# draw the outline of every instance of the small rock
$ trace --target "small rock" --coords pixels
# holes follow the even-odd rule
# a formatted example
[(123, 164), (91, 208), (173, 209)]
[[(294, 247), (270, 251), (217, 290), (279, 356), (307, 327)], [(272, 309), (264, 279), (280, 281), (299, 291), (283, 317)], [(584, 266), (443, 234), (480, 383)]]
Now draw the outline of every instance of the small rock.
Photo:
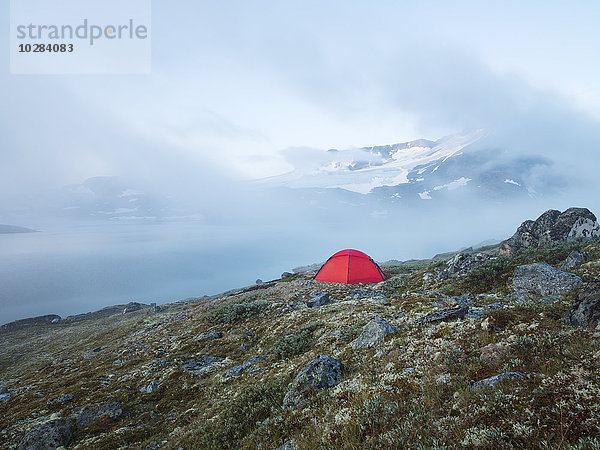
[(118, 359), (114, 361), (113, 360), (113, 364), (117, 365), (122, 363), (123, 362), (119, 359)]
[(355, 299), (387, 299), (386, 295), (383, 291), (370, 289), (353, 289), (349, 291), (349, 296)]
[(407, 367), (403, 369), (404, 372), (409, 373), (415, 373), (416, 371), (416, 369), (412, 367)]
[(317, 391), (337, 385), (342, 379), (343, 366), (340, 360), (324, 355), (320, 355), (302, 368), (293, 381), (291, 389), (284, 397), (283, 404), (286, 407), (293, 407), (304, 408), (308, 395), (312, 392)]
[(432, 323), (453, 321), (459, 319), (463, 319), (466, 315), (469, 309), (467, 306), (460, 306), (462, 307), (447, 309), (430, 313), (425, 316), (417, 321), (417, 324), (428, 324)]
[(219, 339), (223, 337), (223, 333), (219, 331), (214, 330), (207, 332), (199, 334), (197, 339), (203, 341), (209, 341)]
[(481, 352), (480, 359), (485, 363), (493, 366), (499, 364), (508, 351), (508, 347), (504, 344), (493, 344), (493, 343), (481, 348)]
[(297, 448), (295, 444), (295, 440), (294, 439), (290, 439), (276, 449), (277, 450), (296, 450)]
[(266, 359), (270, 356), (267, 355), (257, 355), (246, 360), (242, 365), (243, 369), (245, 369), (259, 361)]
[(159, 383), (156, 381), (151, 381), (149, 384), (144, 387), (143, 386), (140, 390), (140, 392), (145, 393), (151, 393), (155, 391), (160, 387), (160, 383)]
[(289, 272), (286, 271), (281, 274), (281, 279), (287, 278), (292, 276), (293, 274)]
[(13, 395), (9, 392), (5, 392), (7, 393), (0, 394), (0, 403), (3, 403), (9, 400), (12, 396)]
[(256, 285), (260, 285), (263, 284), (263, 280), (259, 279), (258, 278), (255, 282)]
[(472, 389), (476, 390), (483, 389), (487, 387), (495, 388), (498, 384), (506, 380), (523, 379), (525, 378), (525, 374), (521, 372), (506, 372), (478, 381), (472, 385)]
[(310, 292), (310, 299), (307, 303), (308, 308), (314, 308), (323, 306), (330, 303), (330, 298), (328, 292)]
[(68, 445), (73, 434), (66, 419), (57, 419), (32, 427), (24, 436), (21, 440), (18, 446), (18, 450), (31, 450), (54, 449)]
[(570, 310), (566, 313), (564, 318), (566, 322), (574, 326), (590, 327), (595, 328), (600, 322), (600, 281), (594, 281), (587, 284), (579, 291), (575, 300)]
[(375, 318), (365, 325), (361, 334), (351, 345), (353, 349), (368, 348), (381, 345), (387, 335), (397, 332), (397, 328), (381, 318)]
[(48, 405), (65, 403), (73, 400), (73, 395), (69, 394), (64, 394), (60, 396), (55, 398), (48, 401), (47, 402)]

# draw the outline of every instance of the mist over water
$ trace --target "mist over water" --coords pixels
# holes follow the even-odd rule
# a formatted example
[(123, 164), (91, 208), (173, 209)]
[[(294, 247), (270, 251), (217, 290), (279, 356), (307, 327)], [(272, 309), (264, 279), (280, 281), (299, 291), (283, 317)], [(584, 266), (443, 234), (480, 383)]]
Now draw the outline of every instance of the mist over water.
[(271, 280), (296, 267), (325, 261), (334, 252), (346, 248), (361, 249), (380, 262), (396, 259), (428, 258), (437, 253), (456, 250), (490, 239), (503, 239), (510, 236), (522, 220), (536, 217), (547, 208), (543, 201), (536, 205), (515, 203), (512, 207), (472, 205), (436, 206), (427, 204), (420, 208), (390, 210), (379, 216), (366, 215), (363, 210), (347, 207), (318, 212), (300, 207), (286, 211), (265, 203), (253, 214), (228, 223), (208, 224), (202, 221), (183, 220), (145, 223), (73, 222), (48, 223), (37, 233), (0, 235), (0, 323), (46, 314), (58, 314), (62, 317), (97, 310), (106, 306), (134, 301), (164, 303), (223, 292), (227, 290), (254, 284), (256, 279)]

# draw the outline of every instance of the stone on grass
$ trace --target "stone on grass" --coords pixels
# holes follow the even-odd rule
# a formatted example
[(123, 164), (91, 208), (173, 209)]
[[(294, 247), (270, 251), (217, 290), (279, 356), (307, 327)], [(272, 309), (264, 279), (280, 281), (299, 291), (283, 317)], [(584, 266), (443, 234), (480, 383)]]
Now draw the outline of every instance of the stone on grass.
[(397, 328), (381, 318), (377, 318), (370, 321), (363, 329), (361, 334), (352, 344), (352, 348), (356, 349), (373, 347), (381, 345), (387, 335), (397, 332)]
[(525, 291), (534, 296), (547, 296), (565, 293), (573, 289), (582, 285), (582, 280), (577, 275), (565, 272), (555, 268), (546, 263), (534, 263), (515, 267), (514, 271), (513, 284), (516, 290)]
[(206, 356), (202, 356), (204, 357), (193, 358), (186, 360), (179, 365), (186, 371), (194, 374), (201, 375), (207, 374), (215, 364), (220, 363), (226, 359), (221, 357)]
[(58, 419), (34, 426), (27, 432), (21, 440), (18, 446), (18, 450), (37, 450), (56, 449), (59, 447), (67, 446), (71, 440), (72, 434), (68, 421), (64, 419)]
[(592, 257), (592, 255), (575, 250), (572, 251), (561, 265), (559, 270), (567, 271), (571, 270), (575, 268), (583, 263), (588, 259)]
[(505, 372), (476, 382), (472, 385), (472, 389), (477, 390), (488, 388), (496, 388), (500, 383), (509, 380), (525, 379), (525, 374), (521, 372)]
[(74, 412), (76, 424), (78, 428), (86, 426), (98, 419), (102, 419), (115, 420), (122, 415), (122, 406), (120, 401), (113, 401), (102, 404), (94, 405), (86, 405), (75, 410)]
[(307, 305), (310, 308), (315, 308), (323, 306), (330, 303), (330, 298), (328, 292), (311, 292), (310, 295), (311, 298), (308, 300)]
[(214, 330), (208, 332), (202, 333), (198, 335), (197, 339), (203, 341), (209, 341), (218, 339), (222, 338), (223, 334), (224, 333)]
[(292, 407), (305, 408), (307, 397), (312, 393), (334, 386), (341, 382), (342, 378), (343, 365), (340, 360), (334, 358), (326, 355), (320, 355), (303, 367), (292, 382), (291, 390), (287, 392), (282, 403), (286, 407)]
[(469, 306), (460, 306), (462, 307), (447, 309), (430, 313), (416, 322), (421, 325), (433, 323), (453, 321), (459, 319), (463, 319), (469, 311)]
[(573, 326), (592, 327), (596, 327), (600, 322), (600, 281), (594, 281), (587, 284), (579, 291), (575, 300), (570, 310), (565, 315), (565, 321)]

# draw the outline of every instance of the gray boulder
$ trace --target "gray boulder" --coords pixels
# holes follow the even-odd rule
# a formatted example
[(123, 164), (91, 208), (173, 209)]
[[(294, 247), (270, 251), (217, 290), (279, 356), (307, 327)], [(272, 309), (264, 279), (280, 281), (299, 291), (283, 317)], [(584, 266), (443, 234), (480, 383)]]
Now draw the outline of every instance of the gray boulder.
[(122, 406), (120, 401), (113, 401), (97, 405), (88, 405), (78, 408), (74, 411), (76, 425), (79, 428), (86, 426), (98, 419), (103, 418), (101, 419), (115, 420), (122, 416)]
[(227, 378), (234, 377), (240, 377), (244, 369), (241, 365), (236, 365), (231, 368), (226, 372), (225, 377)]
[(241, 376), (242, 372), (246, 370), (249, 367), (260, 361), (269, 357), (268, 355), (259, 355), (247, 359), (242, 365), (237, 365), (229, 369), (225, 375), (225, 377), (237, 377)]
[(5, 386), (0, 386), (0, 403), (2, 403), (8, 401), (12, 396), (12, 395)]
[(284, 279), (292, 276), (293, 274), (289, 272), (286, 271), (281, 274), (281, 279)]
[(535, 221), (530, 220), (523, 222), (512, 237), (501, 243), (498, 254), (509, 256), (524, 248), (549, 248), (566, 241), (582, 239), (600, 239), (600, 228), (595, 215), (585, 208), (570, 208), (565, 211), (549, 210), (544, 213)]
[(600, 281), (595, 281), (588, 284), (578, 292), (576, 299), (571, 308), (565, 315), (565, 321), (570, 324), (575, 326), (590, 327), (596, 327), (600, 322)]
[(572, 251), (561, 265), (559, 270), (567, 271), (571, 270), (576, 267), (583, 263), (593, 255), (574, 250)]
[(72, 434), (68, 421), (64, 419), (58, 419), (34, 426), (27, 432), (21, 440), (18, 446), (18, 450), (38, 450), (55, 449), (59, 447), (67, 446), (71, 440)]
[(330, 303), (330, 298), (328, 292), (310, 292), (310, 299), (307, 303), (307, 307), (313, 308), (320, 307)]
[(532, 295), (539, 296), (545, 296), (565, 293), (573, 289), (582, 285), (582, 280), (576, 275), (562, 271), (553, 267), (546, 263), (535, 263), (515, 267), (514, 271), (513, 284), (516, 290), (525, 291)]
[(417, 324), (421, 325), (440, 322), (445, 322), (452, 321), (460, 319), (464, 319), (469, 310), (469, 306), (461, 306), (456, 308), (447, 309), (430, 313), (418, 320)]
[(352, 342), (352, 348), (356, 349), (373, 347), (381, 345), (387, 335), (397, 332), (397, 328), (381, 318), (377, 318), (370, 321), (363, 329), (362, 333), (356, 340)]
[(500, 383), (508, 380), (523, 379), (525, 378), (525, 374), (521, 372), (506, 372), (478, 381), (473, 384), (471, 388), (475, 390), (479, 390), (487, 388), (493, 388), (497, 387)]
[(332, 357), (324, 355), (320, 355), (303, 367), (292, 382), (291, 390), (284, 396), (283, 405), (286, 407), (294, 407), (303, 408), (310, 393), (328, 388), (336, 385), (341, 382), (343, 367), (341, 361)]

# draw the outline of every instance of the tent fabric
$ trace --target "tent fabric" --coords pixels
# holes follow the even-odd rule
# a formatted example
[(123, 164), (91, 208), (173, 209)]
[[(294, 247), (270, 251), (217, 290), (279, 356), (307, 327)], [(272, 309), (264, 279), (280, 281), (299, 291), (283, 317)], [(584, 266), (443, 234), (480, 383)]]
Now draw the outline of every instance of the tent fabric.
[(314, 279), (318, 281), (341, 283), (347, 284), (366, 283), (375, 283), (385, 280), (385, 276), (377, 264), (367, 255), (359, 250), (347, 249), (338, 252), (331, 256), (318, 272)]

